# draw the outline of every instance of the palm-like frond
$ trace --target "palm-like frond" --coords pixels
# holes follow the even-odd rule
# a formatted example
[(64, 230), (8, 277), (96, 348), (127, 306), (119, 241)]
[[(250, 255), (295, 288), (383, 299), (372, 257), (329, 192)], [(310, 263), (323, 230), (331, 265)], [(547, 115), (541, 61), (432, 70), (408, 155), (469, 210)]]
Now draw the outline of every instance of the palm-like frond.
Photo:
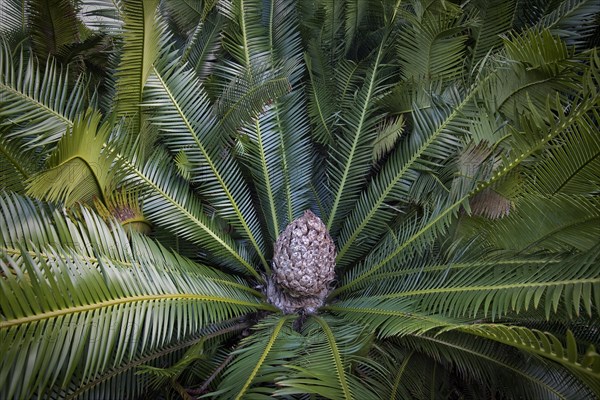
[(214, 262), (244, 273), (250, 273), (259, 279), (260, 275), (253, 264), (250, 256), (243, 246), (236, 244), (232, 238), (225, 234), (224, 224), (219, 224), (219, 220), (212, 217), (204, 208), (201, 202), (194, 194), (185, 180), (181, 178), (169, 163), (170, 157), (162, 152), (158, 152), (141, 165), (137, 163), (123, 163), (128, 173), (126, 180), (133, 188), (137, 188), (141, 194), (143, 202), (143, 210), (151, 222), (162, 226), (181, 237), (205, 248), (211, 258), (217, 258)]
[[(308, 193), (311, 170), (310, 154), (312, 149), (308, 137), (309, 132), (308, 119), (304, 109), (304, 100), (300, 89), (295, 89), (290, 93), (275, 100), (251, 121), (242, 127), (242, 132), (247, 140), (247, 155), (243, 160), (252, 174), (254, 186), (260, 201), (270, 237), (273, 243), (285, 226), (309, 207)], [(298, 35), (294, 28), (296, 20), (291, 3), (274, 4), (267, 10), (269, 35), (272, 47), (272, 58), (276, 63), (280, 56), (289, 64), (294, 64), (288, 76), (290, 87), (294, 88), (300, 81), (303, 71), (300, 62), (302, 58)], [(298, 168), (290, 169), (292, 165)]]
[(265, 386), (282, 377), (283, 371), (282, 366), (286, 364), (289, 359), (295, 358), (302, 344), (300, 335), (292, 330), (292, 322), (293, 316), (266, 319), (257, 324), (255, 334), (241, 342), (239, 348), (232, 353), (235, 357), (226, 370), (218, 390), (211, 395), (226, 399), (234, 398), (236, 399), (262, 397), (266, 397), (273, 393), (276, 388)]
[[(513, 211), (507, 217), (492, 223), (486, 221), (487, 228), (483, 228), (483, 220), (465, 221), (461, 228), (461, 232), (468, 237), (478, 236), (481, 244), (496, 248), (529, 253), (542, 250), (567, 251), (574, 249), (584, 251), (592, 248), (597, 245), (597, 241), (600, 236), (598, 205), (597, 198), (585, 196), (569, 196), (565, 195), (545, 196), (533, 194), (524, 196), (516, 200)], [(559, 214), (552, 211), (558, 209), (564, 210)], [(577, 240), (573, 239), (577, 232)]]
[(83, 112), (87, 106), (87, 92), (85, 83), (83, 79), (78, 80), (74, 85), (70, 84), (67, 72), (50, 59), (42, 70), (35, 59), (27, 55), (24, 50), (18, 48), (14, 54), (4, 42), (0, 54), (0, 103), (2, 107), (0, 113), (0, 122), (3, 138), (17, 141), (26, 145), (25, 149), (44, 148), (58, 141), (71, 125), (75, 117)]
[(536, 177), (532, 183), (536, 190), (546, 194), (553, 195), (560, 193), (572, 195), (586, 195), (600, 191), (600, 184), (597, 173), (600, 169), (600, 138), (597, 134), (594, 120), (598, 121), (600, 117), (597, 110), (592, 110), (589, 115), (582, 115), (581, 123), (571, 129), (566, 135), (562, 135), (555, 141), (555, 145), (547, 149), (533, 168), (531, 175)]
[(521, 10), (518, 6), (519, 0), (511, 1), (478, 1), (471, 3), (476, 11), (477, 24), (474, 26), (472, 35), (474, 42), (470, 55), (470, 67), (473, 68), (480, 62), (492, 51), (501, 47), (502, 43), (501, 35), (506, 34), (513, 27), (515, 17), (518, 17)]
[(131, 125), (131, 132), (138, 134), (142, 125), (140, 108), (143, 98), (143, 90), (160, 50), (160, 38), (162, 25), (154, 22), (157, 11), (158, 0), (149, 1), (129, 1), (123, 2), (123, 17), (124, 21), (123, 30), (123, 51), (116, 74), (118, 78), (116, 104), (116, 117), (127, 117)]
[(331, 305), (325, 306), (324, 309), (332, 312), (345, 319), (356, 320), (368, 325), (377, 332), (378, 337), (402, 336), (409, 334), (422, 334), (428, 331), (443, 328), (457, 327), (469, 321), (468, 319), (447, 317), (429, 312), (419, 312), (411, 300), (401, 299), (384, 299), (364, 295), (360, 299), (354, 298), (343, 300)]
[[(0, 57), (0, 186), (38, 196), (36, 201), (8, 192), (0, 197), (0, 398), (298, 398), (367, 399), (594, 398), (600, 396), (600, 357), (597, 353), (600, 302), (598, 140), (600, 58), (595, 48), (599, 0), (501, 1), (392, 0), (378, 1), (332, 0), (114, 1), (108, 0), (7, 2), (0, 32), (5, 37)], [(327, 255), (337, 252), (335, 281), (322, 282), (318, 271), (297, 273), (315, 252), (302, 249), (313, 228), (293, 230), (299, 244), (290, 243), (290, 274), (271, 262), (271, 244), (288, 223), (308, 208), (323, 218), (336, 247), (327, 239)], [(321, 306), (291, 316), (280, 313), (275, 294)], [(320, 284), (318, 297), (295, 297), (296, 283)], [(134, 220), (145, 224), (138, 232)]]
[(567, 332), (567, 338), (566, 347), (552, 334), (542, 332), (525, 328), (491, 324), (484, 325), (473, 325), (460, 330), (510, 345), (527, 352), (540, 355), (551, 360), (562, 364), (578, 377), (583, 380), (596, 396), (600, 395), (600, 356), (592, 345), (583, 356), (579, 357), (576, 340), (571, 332)]
[[(418, 336), (408, 336), (390, 341), (394, 348), (400, 347), (409, 349), (418, 354), (424, 354), (431, 358), (430, 362), (437, 362), (446, 368), (458, 370), (459, 375), (467, 380), (468, 384), (481, 385), (484, 389), (488, 388), (493, 392), (498, 392), (514, 398), (522, 397), (533, 398), (564, 399), (592, 396), (591, 392), (574, 377), (567, 374), (565, 370), (557, 369), (550, 372), (546, 362), (540, 359), (528, 357), (507, 346), (467, 334), (452, 331), (439, 334), (430, 334)], [(410, 381), (400, 381), (399, 385), (406, 386)], [(405, 379), (412, 378), (408, 375)]]
[[(440, 233), (444, 231), (459, 208), (468, 199), (477, 193), (493, 184), (518, 166), (524, 160), (545, 147), (547, 143), (561, 134), (575, 128), (580, 124), (587, 124), (584, 115), (597, 108), (599, 94), (596, 89), (600, 71), (597, 57), (593, 52), (590, 58), (592, 64), (580, 78), (583, 88), (580, 97), (570, 102), (572, 108), (567, 115), (558, 101), (553, 107), (545, 106), (545, 115), (553, 115), (552, 119), (548, 120), (535, 110), (535, 106), (530, 108), (530, 113), (527, 118), (521, 117), (521, 124), (526, 133), (513, 132), (514, 143), (513, 148), (506, 161), (491, 177), (477, 182), (472, 182), (473, 188), (465, 187), (461, 193), (457, 193), (457, 201), (445, 204), (438, 203), (432, 207), (430, 211), (420, 218), (418, 223), (410, 223), (410, 219), (399, 231), (389, 233), (371, 252), (366, 261), (359, 264), (343, 278), (344, 284), (335, 291), (333, 295), (359, 283), (368, 276), (381, 269), (396, 265), (412, 251), (422, 248)], [(559, 115), (554, 117), (555, 110)], [(348, 278), (351, 282), (345, 283)]]
[(89, 111), (84, 115), (80, 116), (74, 121), (72, 130), (68, 130), (58, 143), (55, 150), (47, 162), (47, 169), (36, 174), (28, 183), (28, 194), (32, 196), (50, 201), (61, 201), (68, 207), (79, 201), (90, 201), (95, 197), (105, 200), (106, 194), (110, 192), (114, 183), (111, 175), (114, 175), (113, 166), (113, 157), (103, 148), (111, 132), (111, 126), (107, 124), (100, 125), (101, 114)]
[(17, 35), (25, 33), (27, 30), (27, 13), (26, 2), (22, 0), (11, 0), (3, 3), (3, 15), (0, 19), (0, 33), (2, 33), (3, 37), (8, 38), (12, 35)]
[[(377, 50), (375, 57), (365, 75), (363, 84), (356, 92), (349, 90), (348, 96), (352, 96), (344, 100), (354, 105), (340, 114), (342, 127), (329, 149), (332, 155), (328, 168), (328, 176), (330, 189), (332, 193), (332, 203), (327, 222), (328, 229), (333, 232), (337, 231), (352, 205), (358, 198), (358, 192), (364, 183), (365, 176), (371, 165), (371, 149), (370, 144), (375, 140), (377, 132), (376, 127), (381, 118), (372, 112), (376, 97), (381, 93), (383, 82), (380, 72), (384, 49), (383, 42)], [(353, 73), (345, 73), (340, 74), (350, 79)]]
[[(600, 287), (597, 264), (599, 255), (596, 249), (587, 253), (562, 259), (558, 262), (553, 260), (546, 264), (530, 264), (525, 260), (511, 262), (510, 258), (503, 263), (489, 262), (484, 263), (448, 265), (446, 269), (424, 269), (407, 274), (398, 275), (397, 280), (388, 275), (388, 281), (368, 293), (376, 298), (402, 300), (409, 304), (416, 310), (438, 313), (443, 315), (476, 317), (481, 315), (496, 318), (510, 312), (518, 313), (528, 309), (542, 307), (548, 319), (552, 311), (556, 312), (559, 307), (570, 315), (577, 315), (584, 310), (591, 316), (593, 307), (598, 307), (597, 303)], [(489, 276), (495, 277), (492, 284)]]
[(155, 69), (148, 84), (145, 105), (151, 107), (155, 115), (152, 120), (164, 133), (167, 144), (175, 151), (184, 151), (192, 164), (192, 182), (200, 183), (199, 192), (209, 200), (220, 216), (232, 224), (249, 242), (251, 247), (261, 260), (264, 267), (269, 268), (264, 256), (264, 244), (260, 225), (251, 200), (249, 188), (244, 180), (239, 166), (230, 154), (224, 154), (224, 141), (228, 138), (220, 131), (215, 114), (201, 85), (192, 71), (170, 64), (164, 65), (166, 60)]
[(234, 321), (227, 321), (209, 326), (195, 333), (187, 335), (178, 341), (140, 352), (133, 359), (126, 359), (116, 366), (107, 369), (88, 380), (82, 381), (75, 380), (67, 387), (56, 391), (56, 397), (68, 399), (87, 399), (128, 397), (133, 398), (152, 394), (151, 376), (139, 372), (143, 370), (159, 370), (166, 365), (170, 365), (174, 370), (178, 368), (179, 363), (185, 363), (187, 354), (207, 342), (214, 346), (214, 337), (226, 339), (230, 338), (232, 332), (238, 332), (248, 327), (248, 323), (234, 323)]
[(407, 81), (416, 81), (425, 80), (450, 82), (462, 74), (465, 48), (464, 44), (467, 39), (466, 29), (470, 22), (461, 17), (461, 13), (452, 7), (448, 7), (447, 13), (433, 13), (427, 12), (420, 16), (415, 16), (405, 12), (405, 17), (413, 22), (407, 25), (400, 33), (398, 39), (398, 52), (402, 77)]
[[(3, 397), (29, 397), (36, 391), (40, 396), (52, 385), (66, 386), (74, 375), (85, 382), (101, 371), (137, 354), (163, 345), (200, 329), (207, 324), (225, 320), (253, 309), (271, 309), (269, 305), (261, 304), (255, 293), (224, 274), (174, 255), (150, 240), (133, 235), (130, 249), (122, 239), (126, 234), (116, 224), (110, 227), (96, 216), (85, 209), (80, 210), (85, 225), (58, 213), (53, 216), (57, 231), (64, 231), (70, 225), (78, 226), (77, 233), (93, 246), (95, 257), (83, 257), (66, 243), (61, 242), (39, 247), (19, 239), (16, 248), (10, 246), (12, 238), (3, 236), (13, 218), (24, 218), (28, 215), (6, 214), (8, 210), (28, 210), (38, 215), (38, 221), (50, 219), (42, 210), (34, 210), (25, 199), (4, 197), (2, 201), (3, 217), (2, 224), (2, 294), (0, 331), (2, 335), (2, 380), (11, 384), (2, 386)], [(115, 258), (101, 251), (106, 244), (100, 238), (110, 239), (120, 257)], [(32, 226), (32, 232), (43, 232), (44, 225)]]
[(67, 0), (44, 0), (40, 1), (28, 1), (26, 6), (28, 10), (32, 44), (36, 54), (42, 58), (46, 58), (50, 55), (57, 55), (62, 52), (70, 45), (79, 39), (79, 22), (76, 17), (76, 10), (74, 4)]
[(409, 194), (415, 181), (420, 177), (421, 173), (453, 156), (464, 145), (461, 137), (468, 133), (467, 129), (470, 116), (479, 112), (478, 108), (473, 103), (473, 98), (479, 88), (475, 87), (463, 98), (459, 98), (454, 104), (442, 105), (428, 110), (414, 110), (413, 115), (414, 130), (408, 138), (398, 145), (378, 174), (358, 201), (354, 209), (345, 222), (339, 236), (338, 264), (345, 267), (374, 244), (374, 239), (381, 235), (395, 214), (394, 210), (385, 203), (394, 202), (409, 202)]
[[(201, 80), (205, 79), (214, 69), (217, 59), (218, 53), (221, 48), (221, 39), (220, 34), (223, 28), (224, 19), (222, 15), (216, 11), (212, 11), (206, 17), (196, 28), (187, 41), (186, 46), (181, 57), (181, 62), (188, 62), (194, 69)], [(172, 2), (176, 4), (180, 2)]]
[(3, 134), (0, 132), (0, 182), (1, 180), (0, 189), (18, 192), (23, 192), (25, 188), (25, 183), (41, 166), (38, 160), (32, 160), (32, 155), (21, 151), (16, 140), (12, 140), (5, 139)]
[(569, 45), (581, 48), (587, 44), (587, 40), (590, 34), (592, 34), (597, 23), (596, 18), (598, 8), (600, 4), (599, 0), (565, 0), (540, 20), (539, 25), (546, 28), (550, 28), (554, 32), (566, 40)]
[(290, 374), (276, 383), (282, 387), (275, 393), (281, 395), (307, 393), (313, 393), (329, 399), (351, 399), (355, 398), (368, 399), (377, 398), (373, 389), (367, 385), (359, 383), (357, 377), (348, 372), (348, 365), (353, 361), (358, 361), (356, 354), (365, 344), (366, 337), (359, 326), (343, 324), (338, 320), (316, 316), (306, 322), (303, 331), (310, 334), (310, 348), (305, 356), (298, 360), (298, 365), (290, 365), (291, 370)]

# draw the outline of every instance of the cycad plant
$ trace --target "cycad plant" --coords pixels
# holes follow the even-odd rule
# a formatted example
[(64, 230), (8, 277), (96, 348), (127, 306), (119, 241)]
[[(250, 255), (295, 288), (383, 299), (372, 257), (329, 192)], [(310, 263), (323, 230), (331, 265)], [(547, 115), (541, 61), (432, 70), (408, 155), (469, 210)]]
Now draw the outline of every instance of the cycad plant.
[(6, 0), (1, 7), (0, 104), (0, 399), (268, 398), (329, 399), (591, 399), (600, 397), (600, 138), (600, 56), (597, 49), (600, 0), (469, 1), (419, 0), (372, 1), (292, 0), (146, 1)]

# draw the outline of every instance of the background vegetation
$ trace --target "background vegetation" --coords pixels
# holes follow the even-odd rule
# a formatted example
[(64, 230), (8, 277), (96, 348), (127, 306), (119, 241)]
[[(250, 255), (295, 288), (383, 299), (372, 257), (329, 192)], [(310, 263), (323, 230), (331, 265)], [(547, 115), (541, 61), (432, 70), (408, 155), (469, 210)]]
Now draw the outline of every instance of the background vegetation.
[[(393, 1), (277, 0), (135, 1), (4, 0), (0, 12), (0, 312), (0, 397), (4, 399), (57, 398), (235, 398), (480, 399), (484, 398), (589, 399), (600, 397), (600, 317), (600, 269), (599, 0), (470, 1), (418, 0)], [(288, 224), (308, 209), (321, 217), (337, 246), (336, 282), (325, 303), (315, 314), (283, 314), (264, 295), (275, 240)]]

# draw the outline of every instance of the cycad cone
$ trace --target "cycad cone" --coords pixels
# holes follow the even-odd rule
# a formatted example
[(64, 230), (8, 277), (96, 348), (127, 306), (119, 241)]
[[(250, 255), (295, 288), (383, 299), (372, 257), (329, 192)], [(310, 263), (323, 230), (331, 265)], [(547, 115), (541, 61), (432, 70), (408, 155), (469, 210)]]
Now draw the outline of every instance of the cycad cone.
[(291, 222), (281, 234), (275, 243), (272, 270), (272, 275), (268, 281), (267, 295), (271, 303), (281, 309), (285, 313), (303, 312), (312, 313), (323, 304), (335, 275), (335, 263), (336, 253), (335, 246), (327, 229), (319, 217), (310, 211), (305, 211), (303, 216)]

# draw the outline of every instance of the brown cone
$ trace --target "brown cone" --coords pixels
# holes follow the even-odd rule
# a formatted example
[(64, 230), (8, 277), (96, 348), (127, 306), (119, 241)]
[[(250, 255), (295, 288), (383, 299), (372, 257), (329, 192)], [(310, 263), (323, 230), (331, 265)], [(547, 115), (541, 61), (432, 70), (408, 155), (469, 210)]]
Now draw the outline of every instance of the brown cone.
[(274, 245), (274, 254), (271, 277), (267, 289), (267, 294), (272, 302), (286, 313), (291, 313), (303, 310), (309, 312), (314, 312), (323, 302), (328, 293), (330, 284), (335, 279), (335, 246), (323, 222), (312, 211), (305, 211), (303, 216), (291, 222), (281, 234)]

